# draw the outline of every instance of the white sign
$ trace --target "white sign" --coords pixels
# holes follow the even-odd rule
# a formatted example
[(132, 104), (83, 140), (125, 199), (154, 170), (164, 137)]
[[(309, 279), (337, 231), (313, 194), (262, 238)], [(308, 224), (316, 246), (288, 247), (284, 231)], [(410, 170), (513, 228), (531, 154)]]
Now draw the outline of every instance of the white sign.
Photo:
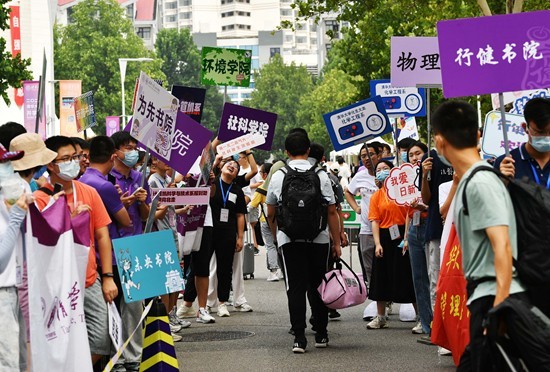
[(265, 138), (262, 134), (256, 133), (251, 134), (247, 134), (218, 145), (216, 148), (217, 153), (224, 158), (234, 154), (236, 154), (261, 145), (265, 143)]
[(415, 185), (415, 180), (419, 175), (418, 171), (419, 169), (418, 165), (413, 165), (409, 163), (406, 163), (400, 166), (392, 168), (389, 175), (386, 179), (384, 184), (388, 198), (394, 201), (399, 205), (404, 206), (402, 205), (408, 206), (416, 199), (420, 197), (420, 192)]
[(122, 321), (114, 302), (110, 302), (112, 303), (107, 303), (108, 307), (108, 320), (109, 334), (112, 342), (115, 346), (117, 351), (121, 349), (123, 343), (122, 334)]
[(137, 92), (131, 129), (130, 134), (140, 142), (156, 152), (166, 160), (170, 160), (172, 145), (172, 140), (176, 125), (176, 119), (179, 106), (179, 100), (143, 72), (141, 72)]
[(411, 138), (419, 141), (419, 136), (415, 117), (408, 117), (406, 118), (400, 118), (398, 121), (398, 142), (405, 138)]
[(151, 193), (156, 195), (160, 191), (158, 202), (162, 205), (208, 205), (210, 200), (210, 187), (185, 187), (183, 188), (151, 188)]
[[(523, 108), (527, 101), (533, 98), (540, 97), (546, 98), (550, 98), (550, 90), (546, 89), (539, 89), (535, 90), (531, 90), (512, 92), (507, 92), (503, 94), (504, 100), (504, 104), (513, 103), (513, 109), (509, 112), (516, 114), (523, 114)], [(499, 95), (497, 94), (491, 94), (491, 97), (493, 110), (496, 110), (500, 108)]]
[[(496, 157), (505, 154), (504, 140), (502, 132), (501, 115), (499, 111), (491, 111), (486, 115), (482, 141), (482, 151), (487, 155)], [(509, 150), (519, 147), (524, 142), (528, 142), (528, 136), (521, 125), (525, 121), (523, 116), (521, 115), (506, 113), (506, 130), (507, 128)]]

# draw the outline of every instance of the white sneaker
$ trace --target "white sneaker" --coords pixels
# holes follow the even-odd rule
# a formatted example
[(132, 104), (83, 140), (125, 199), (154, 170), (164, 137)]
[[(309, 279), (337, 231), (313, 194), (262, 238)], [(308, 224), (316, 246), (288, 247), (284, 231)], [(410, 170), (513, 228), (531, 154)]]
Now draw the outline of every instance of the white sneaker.
[(192, 306), (188, 307), (184, 305), (183, 305), (178, 308), (176, 313), (177, 317), (181, 319), (186, 318), (192, 318), (197, 316), (197, 312)]
[(451, 356), (452, 354), (452, 352), (451, 351), (447, 349), (442, 347), (438, 347), (438, 351), (439, 355), (444, 356)]
[(170, 326), (170, 330), (172, 334), (179, 332), (182, 328), (182, 326), (178, 324), (177, 325), (175, 324), (170, 323), (169, 326)]
[(172, 332), (171, 335), (173, 339), (174, 342), (179, 342), (181, 341), (183, 337), (182, 336)]
[(372, 321), (367, 324), (367, 329), (377, 329), (388, 328), (388, 324), (384, 317), (378, 316), (376, 316)]
[(277, 276), (280, 280), (284, 279), (284, 277), (283, 273), (281, 269), (277, 269)]
[(210, 323), (215, 323), (215, 318), (209, 314), (206, 310), (202, 309), (204, 310), (199, 309), (198, 315), (195, 322), (207, 324)]
[(267, 279), (268, 282), (275, 282), (279, 281), (279, 278), (276, 271), (271, 271)]
[(253, 310), (251, 306), (247, 303), (243, 303), (243, 304), (236, 306), (234, 306), (234, 308), (236, 311), (243, 312), (252, 312)]
[(229, 310), (228, 312), (227, 307), (225, 303), (220, 303), (218, 307), (217, 315), (221, 317), (229, 317), (230, 315)]
[(416, 325), (412, 328), (412, 333), (415, 334), (424, 334), (424, 333), (421, 322), (419, 320)]

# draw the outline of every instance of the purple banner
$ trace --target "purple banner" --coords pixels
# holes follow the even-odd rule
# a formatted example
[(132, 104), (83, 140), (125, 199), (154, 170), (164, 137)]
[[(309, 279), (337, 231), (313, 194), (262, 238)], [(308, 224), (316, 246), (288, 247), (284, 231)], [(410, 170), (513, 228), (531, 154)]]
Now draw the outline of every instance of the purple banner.
[[(35, 132), (36, 122), (37, 109), (39, 89), (39, 81), (23, 81), (24, 103), (24, 125), (28, 132), (33, 133)], [(46, 139), (46, 118), (45, 109), (43, 109), (39, 124), (39, 133), (42, 138)], [(45, 104), (42, 106), (45, 107)]]
[[(210, 140), (212, 136), (211, 132), (192, 119), (188, 116), (178, 111), (172, 144), (170, 158), (169, 160), (158, 154), (154, 149), (149, 148), (151, 155), (157, 157), (177, 171), (184, 175), (189, 171), (197, 159), (201, 154), (203, 149)], [(132, 119), (123, 130), (130, 132), (132, 124)], [(145, 144), (139, 142), (142, 147), (147, 148)]]
[(106, 135), (110, 137), (113, 134), (119, 131), (120, 131), (120, 117), (118, 116), (109, 116), (107, 117), (106, 118)]
[(224, 109), (218, 134), (218, 139), (222, 141), (226, 141), (237, 138), (249, 133), (258, 133), (264, 136), (267, 141), (262, 145), (256, 148), (266, 150), (270, 150), (272, 145), (277, 118), (277, 114), (233, 104), (226, 102)]
[(550, 18), (550, 10), (542, 11), (442, 21), (437, 23), (439, 47), (441, 59), (443, 91), (446, 98), (541, 88), (550, 86)]
[(205, 97), (206, 93), (206, 89), (181, 86), (174, 85), (172, 87), (171, 94), (176, 97), (179, 101), (179, 110), (185, 114), (189, 115), (193, 119), (199, 123), (201, 122), (202, 115), (204, 107)]
[(391, 37), (391, 85), (397, 87), (438, 86), (442, 84), (440, 58), (437, 37)]

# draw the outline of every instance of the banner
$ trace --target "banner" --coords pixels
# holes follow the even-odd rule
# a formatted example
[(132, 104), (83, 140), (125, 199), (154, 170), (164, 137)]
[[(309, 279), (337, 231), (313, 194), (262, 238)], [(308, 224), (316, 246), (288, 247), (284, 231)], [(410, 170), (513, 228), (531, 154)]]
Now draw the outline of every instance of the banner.
[(109, 116), (107, 117), (106, 118), (106, 135), (110, 137), (113, 134), (119, 131), (120, 131), (120, 117), (118, 116)]
[(180, 291), (184, 289), (183, 277), (172, 230), (164, 230), (156, 232), (122, 238), (112, 240), (113, 248), (118, 263), (117, 267), (120, 276), (125, 303), (133, 302), (156, 296)]
[(398, 87), (439, 86), (442, 84), (440, 60), (439, 50), (437, 37), (391, 37), (391, 85)]
[[(39, 81), (23, 81), (24, 103), (24, 125), (28, 133), (35, 133), (36, 118), (38, 105)], [(39, 125), (39, 133), (43, 139), (46, 139), (46, 118), (45, 111), (44, 109)]]
[(210, 47), (204, 46), (202, 50), (201, 77), (201, 84), (206, 85), (215, 85), (249, 87), (250, 81), (252, 50)]
[(439, 278), (436, 290), (436, 299), (432, 326), (431, 341), (436, 344), (452, 351), (453, 361), (458, 366), (461, 357), (466, 347), (470, 341), (470, 314), (466, 305), (467, 301), (466, 282), (462, 267), (462, 250), (454, 224), (453, 224), (450, 232), (441, 266)]
[(73, 104), (74, 98), (80, 96), (82, 93), (82, 80), (61, 80), (59, 83), (59, 110), (60, 114), (59, 118), (60, 122), (60, 134), (67, 137), (80, 136), (77, 131), (75, 114), (74, 103)]
[(189, 116), (200, 124), (203, 112), (206, 93), (206, 89), (189, 87), (174, 85), (171, 91), (172, 95), (179, 99), (179, 110), (183, 113)]
[(550, 73), (548, 66), (550, 62), (550, 10), (451, 20), (438, 21), (437, 26), (444, 96), (448, 98), (542, 88), (548, 88)]
[[(12, 57), (15, 58), (19, 54), (21, 54), (21, 42), (20, 7), (18, 6), (10, 6), (10, 29), (11, 49)], [(24, 105), (24, 100), (23, 87), (20, 88), (14, 88), (14, 100), (17, 106), (20, 108)]]
[(173, 188), (151, 188), (151, 194), (154, 195), (158, 192), (160, 192), (159, 199), (159, 204), (164, 205), (208, 205), (210, 201), (210, 187), (193, 187), (177, 188), (171, 187)]
[(91, 359), (84, 313), (85, 278), (90, 241), (89, 222), (89, 213), (82, 213), (71, 219), (65, 198), (59, 198), (55, 203), (41, 213), (34, 204), (29, 205), (29, 217), (26, 224), (31, 241), (25, 246), (34, 248), (26, 250), (28, 277), (28, 291), (30, 319), (31, 361), (35, 371), (93, 371)]
[(143, 72), (140, 75), (135, 108), (133, 113), (132, 124), (130, 133), (136, 139), (150, 149), (161, 155), (163, 159), (170, 160), (172, 152), (172, 144), (174, 136), (176, 124), (176, 117), (178, 110), (179, 102), (177, 98), (173, 96), (152, 79)]
[(419, 176), (419, 169), (418, 165), (413, 165), (409, 163), (405, 163), (400, 166), (392, 168), (389, 175), (384, 182), (386, 193), (389, 199), (395, 201), (398, 205), (403, 206), (403, 205), (407, 206), (417, 199), (421, 196), (420, 191), (416, 186), (416, 180)]
[[(483, 152), (487, 155), (496, 157), (505, 154), (505, 147), (502, 132), (502, 121), (500, 111), (492, 111), (486, 114), (481, 147)], [(522, 123), (525, 122), (524, 117), (521, 115), (506, 113), (506, 128), (508, 135), (508, 144), (509, 150), (519, 147), (523, 143), (528, 141), (528, 136), (522, 127)]]
[(252, 134), (249, 134), (242, 136), (221, 144), (216, 147), (216, 152), (224, 158), (228, 156), (242, 152), (248, 150), (252, 148), (258, 147), (265, 143), (265, 137), (260, 134), (256, 133)]
[(272, 145), (277, 118), (277, 114), (269, 112), (237, 105), (230, 103), (225, 103), (218, 135), (218, 139), (222, 141), (226, 141), (234, 139), (248, 133), (253, 134), (257, 133), (262, 135), (265, 139), (265, 143), (257, 148), (264, 150), (270, 150)]
[(96, 125), (94, 105), (93, 96), (93, 92), (89, 91), (82, 95), (73, 99), (74, 108), (76, 117), (76, 126), (77, 132), (81, 132)]

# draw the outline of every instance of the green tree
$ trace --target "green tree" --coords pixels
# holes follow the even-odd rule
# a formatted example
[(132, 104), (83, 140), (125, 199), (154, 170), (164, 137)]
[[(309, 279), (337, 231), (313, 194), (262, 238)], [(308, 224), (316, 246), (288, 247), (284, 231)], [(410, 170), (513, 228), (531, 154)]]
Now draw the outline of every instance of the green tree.
[(290, 65), (285, 65), (281, 56), (275, 55), (268, 64), (263, 65), (256, 75), (256, 88), (251, 95), (251, 99), (244, 102), (243, 105), (254, 108), (276, 113), (278, 116), (272, 150), (280, 156), (284, 147), (284, 140), (290, 129), (298, 126), (297, 114), (300, 108), (300, 98), (313, 90), (313, 83), (311, 75), (307, 71), (305, 66), (296, 66), (294, 62)]
[(94, 103), (96, 114), (97, 127), (93, 128), (97, 133), (105, 133), (105, 116), (121, 114), (121, 91), (119, 58), (137, 58), (146, 57), (155, 58), (152, 62), (132, 62), (127, 64), (125, 83), (126, 113), (130, 115), (135, 84), (141, 70), (153, 78), (165, 81), (166, 77), (161, 70), (162, 61), (156, 58), (154, 53), (147, 50), (142, 41), (134, 32), (134, 28), (130, 20), (126, 18), (123, 10), (116, 0), (85, 0), (75, 6), (72, 17), (74, 22), (64, 27), (56, 25), (54, 32), (54, 54), (56, 79), (73, 79), (82, 80), (82, 86), (83, 92), (94, 90)]
[[(10, 51), (6, 51), (6, 41), (4, 38), (0, 38), (0, 95), (9, 106), (10, 102), (8, 94), (9, 87), (20, 88), (23, 80), (32, 80), (32, 73), (27, 69), (31, 62), (30, 58), (28, 59), (21, 59), (20, 53), (13, 57)], [(0, 0), (0, 30), (5, 30), (9, 28), (9, 17), (10, 9), (4, 5), (10, 1), (8, 0)]]
[(298, 126), (303, 127), (308, 133), (311, 140), (322, 144), (327, 152), (333, 149), (322, 115), (348, 105), (354, 102), (359, 92), (358, 86), (363, 80), (361, 76), (352, 77), (340, 70), (336, 69), (332, 69), (325, 74), (318, 82), (315, 87), (310, 93), (303, 96), (300, 101), (300, 107), (297, 113), (297, 118)]
[[(191, 87), (200, 87), (201, 55), (191, 36), (189, 29), (182, 29), (179, 31), (175, 29), (163, 29), (158, 33), (155, 45), (156, 52), (159, 58), (163, 61), (162, 66), (162, 71), (166, 75), (168, 86), (173, 85), (181, 85)], [(206, 92), (205, 104), (203, 109), (202, 124), (209, 129), (215, 132), (217, 131), (223, 109), (223, 95), (217, 91), (217, 87), (209, 86)]]

